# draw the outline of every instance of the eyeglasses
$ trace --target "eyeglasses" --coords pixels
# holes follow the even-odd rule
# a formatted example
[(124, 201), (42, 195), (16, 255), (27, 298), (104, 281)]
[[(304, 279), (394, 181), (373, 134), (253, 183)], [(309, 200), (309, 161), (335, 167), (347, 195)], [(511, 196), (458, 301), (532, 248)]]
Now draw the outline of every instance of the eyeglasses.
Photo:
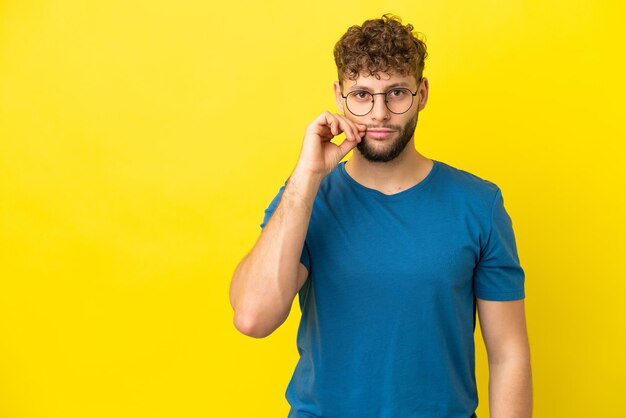
[(389, 111), (395, 114), (402, 114), (407, 112), (411, 107), (417, 92), (413, 92), (407, 88), (393, 88), (383, 93), (373, 93), (363, 90), (358, 90), (352, 91), (345, 95), (341, 94), (346, 101), (346, 107), (354, 116), (364, 116), (371, 112), (374, 106), (374, 96), (379, 95), (384, 95), (385, 99), (385, 104)]

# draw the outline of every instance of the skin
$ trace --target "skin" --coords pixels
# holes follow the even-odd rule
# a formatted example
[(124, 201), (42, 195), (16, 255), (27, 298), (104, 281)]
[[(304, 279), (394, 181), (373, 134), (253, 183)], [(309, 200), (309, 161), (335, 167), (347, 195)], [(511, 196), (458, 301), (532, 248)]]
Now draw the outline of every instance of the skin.
[(532, 376), (529, 344), (526, 327), (524, 299), (511, 301), (490, 301), (477, 298), (477, 307), (483, 339), (487, 350), (489, 366), (489, 395), (490, 417), (495, 418), (530, 418), (532, 414)]

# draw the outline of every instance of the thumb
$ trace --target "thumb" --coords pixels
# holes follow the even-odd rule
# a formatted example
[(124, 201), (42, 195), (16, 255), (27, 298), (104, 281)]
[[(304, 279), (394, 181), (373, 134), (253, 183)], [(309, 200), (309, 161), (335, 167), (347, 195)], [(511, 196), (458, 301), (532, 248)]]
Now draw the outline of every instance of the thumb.
[(348, 154), (348, 152), (354, 148), (358, 145), (357, 141), (348, 140), (348, 138), (344, 139), (342, 143), (338, 146), (340, 155), (339, 160), (341, 160), (344, 156)]

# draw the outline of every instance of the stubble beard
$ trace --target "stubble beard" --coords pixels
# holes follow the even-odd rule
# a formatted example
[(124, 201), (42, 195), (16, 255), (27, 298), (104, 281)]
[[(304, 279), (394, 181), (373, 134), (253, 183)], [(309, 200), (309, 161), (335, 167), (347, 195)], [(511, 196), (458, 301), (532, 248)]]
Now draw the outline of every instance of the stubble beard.
[(371, 162), (388, 162), (396, 158), (402, 153), (413, 136), (416, 128), (419, 112), (416, 112), (415, 116), (407, 122), (404, 126), (396, 125), (383, 125), (384, 128), (396, 130), (399, 134), (396, 140), (385, 148), (380, 150), (376, 147), (372, 146), (372, 142), (376, 142), (376, 140), (370, 139), (363, 137), (361, 142), (358, 143), (356, 147), (357, 149), (365, 159)]

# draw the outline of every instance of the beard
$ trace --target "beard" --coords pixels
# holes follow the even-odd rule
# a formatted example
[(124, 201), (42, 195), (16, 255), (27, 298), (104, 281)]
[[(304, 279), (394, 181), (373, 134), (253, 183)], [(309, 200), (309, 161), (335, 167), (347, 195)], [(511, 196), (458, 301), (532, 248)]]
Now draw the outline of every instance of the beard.
[(364, 136), (361, 142), (358, 143), (356, 147), (358, 149), (365, 159), (371, 162), (388, 162), (394, 159), (400, 155), (410, 141), (414, 134), (418, 119), (419, 112), (416, 112), (415, 117), (409, 120), (404, 126), (396, 125), (384, 125), (381, 127), (388, 129), (392, 129), (398, 132), (398, 137), (390, 144), (385, 144), (388, 146), (383, 149), (378, 149), (378, 147), (372, 146), (372, 142), (378, 142), (375, 140), (369, 139)]

